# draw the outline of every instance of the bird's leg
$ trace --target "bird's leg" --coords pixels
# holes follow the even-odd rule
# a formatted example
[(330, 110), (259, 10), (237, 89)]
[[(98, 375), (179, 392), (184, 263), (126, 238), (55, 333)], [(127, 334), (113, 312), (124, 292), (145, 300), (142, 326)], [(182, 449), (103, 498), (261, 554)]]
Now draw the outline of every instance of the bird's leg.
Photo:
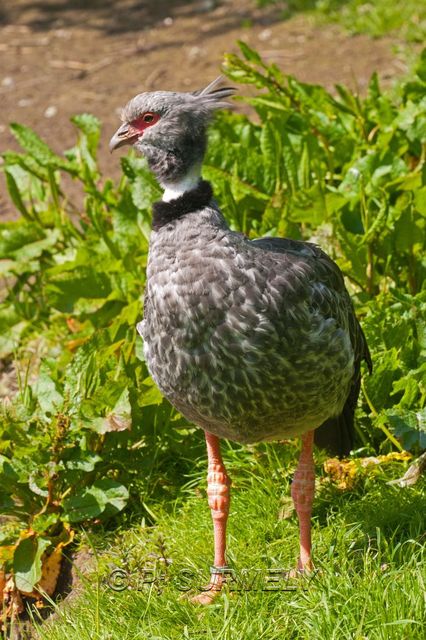
[(206, 433), (206, 439), (208, 458), (207, 492), (208, 496), (208, 501), (212, 516), (214, 529), (214, 566), (218, 567), (222, 567), (226, 566), (225, 556), (226, 540), (226, 527), (229, 510), (230, 500), (230, 488), (231, 482), (228, 476), (221, 457), (219, 438), (209, 433)]
[(226, 569), (225, 551), (226, 545), (226, 527), (229, 510), (231, 481), (221, 458), (219, 438), (209, 432), (205, 432), (208, 456), (208, 465), (207, 486), (208, 502), (212, 515), (214, 531), (214, 567), (212, 567), (210, 583), (201, 594), (194, 597), (192, 601), (204, 604), (209, 604), (220, 591), (224, 580), (224, 569)]
[(311, 516), (315, 485), (315, 475), (313, 453), (314, 431), (310, 431), (302, 436), (302, 447), (298, 465), (293, 480), (291, 488), (291, 493), (299, 521), (300, 541), (300, 554), (297, 566), (298, 570), (312, 570), (311, 549)]

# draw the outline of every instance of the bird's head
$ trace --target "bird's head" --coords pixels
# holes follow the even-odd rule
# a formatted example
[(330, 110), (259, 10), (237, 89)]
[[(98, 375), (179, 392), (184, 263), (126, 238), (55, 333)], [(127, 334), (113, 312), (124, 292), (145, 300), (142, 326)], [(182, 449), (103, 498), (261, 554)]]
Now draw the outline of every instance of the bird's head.
[(147, 158), (150, 167), (163, 187), (181, 180), (195, 169), (200, 167), (205, 151), (207, 126), (215, 110), (231, 106), (224, 100), (235, 93), (235, 88), (223, 86), (223, 78), (219, 77), (204, 89), (190, 93), (169, 92), (163, 91), (140, 93), (130, 100), (122, 111), (122, 124), (111, 139), (109, 147), (111, 151), (125, 145), (132, 145)]

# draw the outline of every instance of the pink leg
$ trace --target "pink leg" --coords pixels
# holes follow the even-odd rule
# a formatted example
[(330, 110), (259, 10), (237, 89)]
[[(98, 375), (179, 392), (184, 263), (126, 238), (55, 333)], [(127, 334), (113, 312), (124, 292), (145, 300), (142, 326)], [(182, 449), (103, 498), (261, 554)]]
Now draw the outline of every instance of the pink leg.
[[(214, 533), (214, 566), (219, 568), (226, 566), (225, 554), (226, 542), (226, 527), (229, 510), (230, 498), (230, 487), (231, 483), (222, 460), (220, 449), (220, 442), (218, 437), (210, 433), (205, 433), (207, 447), (208, 461), (207, 490), (209, 507), (210, 507), (213, 521)], [(193, 598), (192, 601), (204, 604), (209, 604), (220, 591), (223, 580), (222, 573), (213, 573), (211, 579), (208, 590)]]
[(308, 570), (312, 569), (311, 550), (311, 516), (315, 485), (315, 473), (313, 457), (313, 449), (314, 431), (310, 431), (302, 436), (302, 447), (298, 465), (293, 480), (291, 488), (291, 493), (299, 521), (300, 539), (300, 554), (298, 562), (298, 569), (302, 570), (306, 569)]

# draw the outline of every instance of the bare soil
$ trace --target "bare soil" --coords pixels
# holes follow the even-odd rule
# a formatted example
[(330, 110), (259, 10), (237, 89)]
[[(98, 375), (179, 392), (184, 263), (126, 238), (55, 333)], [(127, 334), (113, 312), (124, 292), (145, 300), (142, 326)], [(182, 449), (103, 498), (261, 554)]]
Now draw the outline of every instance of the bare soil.
[[(106, 174), (117, 178), (120, 172), (118, 159), (107, 152), (108, 141), (119, 123), (119, 111), (129, 98), (143, 90), (192, 90), (206, 84), (219, 74), (224, 52), (237, 51), (236, 40), (242, 39), (259, 50), (266, 60), (275, 62), (285, 71), (293, 74), (302, 81), (320, 83), (331, 89), (335, 83), (344, 83), (363, 92), (374, 69), (387, 81), (406, 70), (403, 62), (392, 53), (393, 40), (387, 38), (376, 40), (360, 35), (351, 37), (336, 25), (316, 26), (303, 13), (285, 21), (276, 7), (257, 8), (255, 0), (171, 0), (86, 0), (0, 0), (0, 150), (17, 147), (8, 129), (8, 123), (15, 121), (31, 126), (58, 152), (71, 146), (75, 138), (74, 129), (69, 120), (75, 113), (90, 112), (101, 118), (104, 126), (100, 149), (100, 164)], [(2, 176), (0, 182), (0, 220), (13, 215)]]

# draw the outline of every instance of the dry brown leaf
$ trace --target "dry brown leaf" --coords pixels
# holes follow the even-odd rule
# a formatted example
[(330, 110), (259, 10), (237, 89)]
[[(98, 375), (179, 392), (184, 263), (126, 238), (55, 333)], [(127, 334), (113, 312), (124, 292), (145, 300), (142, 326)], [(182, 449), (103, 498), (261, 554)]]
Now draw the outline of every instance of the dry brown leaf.
[(324, 471), (336, 482), (338, 487), (344, 490), (349, 490), (353, 488), (357, 480), (366, 474), (368, 469), (376, 466), (390, 463), (396, 461), (406, 461), (412, 458), (411, 453), (405, 452), (393, 452), (388, 454), (375, 457), (358, 458), (351, 460), (340, 460), (336, 458), (331, 458), (325, 461), (324, 466)]
[(37, 586), (41, 591), (46, 593), (50, 596), (52, 596), (56, 588), (61, 566), (62, 556), (62, 545), (58, 545), (54, 550), (42, 563), (42, 576)]
[(5, 570), (0, 570), (0, 602), (4, 601), (3, 600), (3, 594), (6, 583), (6, 575), (4, 571)]
[(6, 581), (3, 591), (2, 610), (3, 615), (7, 618), (15, 617), (24, 611), (24, 608), (20, 592), (16, 588), (13, 576), (11, 574), (7, 574)]
[(68, 328), (72, 333), (76, 333), (79, 331), (83, 328), (83, 324), (76, 319), (71, 317), (68, 317), (66, 321)]
[(324, 466), (324, 471), (337, 483), (338, 487), (345, 490), (353, 488), (357, 478), (357, 468), (353, 460), (340, 460), (336, 458), (332, 458), (325, 461)]
[(118, 431), (116, 432), (127, 430), (131, 430), (131, 423), (132, 425), (131, 419), (127, 417), (114, 414), (109, 414), (106, 419), (108, 426), (108, 431)]
[(294, 512), (294, 506), (293, 501), (290, 497), (286, 497), (281, 500), (282, 505), (279, 511), (278, 518), (280, 520), (287, 519), (291, 518)]
[(86, 342), (87, 342), (88, 338), (86, 337), (80, 337), (82, 338), (78, 338), (68, 341), (66, 344), (66, 348), (71, 351), (73, 351)]
[(385, 464), (396, 461), (406, 461), (411, 459), (412, 455), (408, 452), (404, 451), (405, 452), (392, 452), (388, 454), (384, 455), (380, 455), (376, 457), (368, 457), (359, 459), (362, 467), (367, 467), (373, 465)]

